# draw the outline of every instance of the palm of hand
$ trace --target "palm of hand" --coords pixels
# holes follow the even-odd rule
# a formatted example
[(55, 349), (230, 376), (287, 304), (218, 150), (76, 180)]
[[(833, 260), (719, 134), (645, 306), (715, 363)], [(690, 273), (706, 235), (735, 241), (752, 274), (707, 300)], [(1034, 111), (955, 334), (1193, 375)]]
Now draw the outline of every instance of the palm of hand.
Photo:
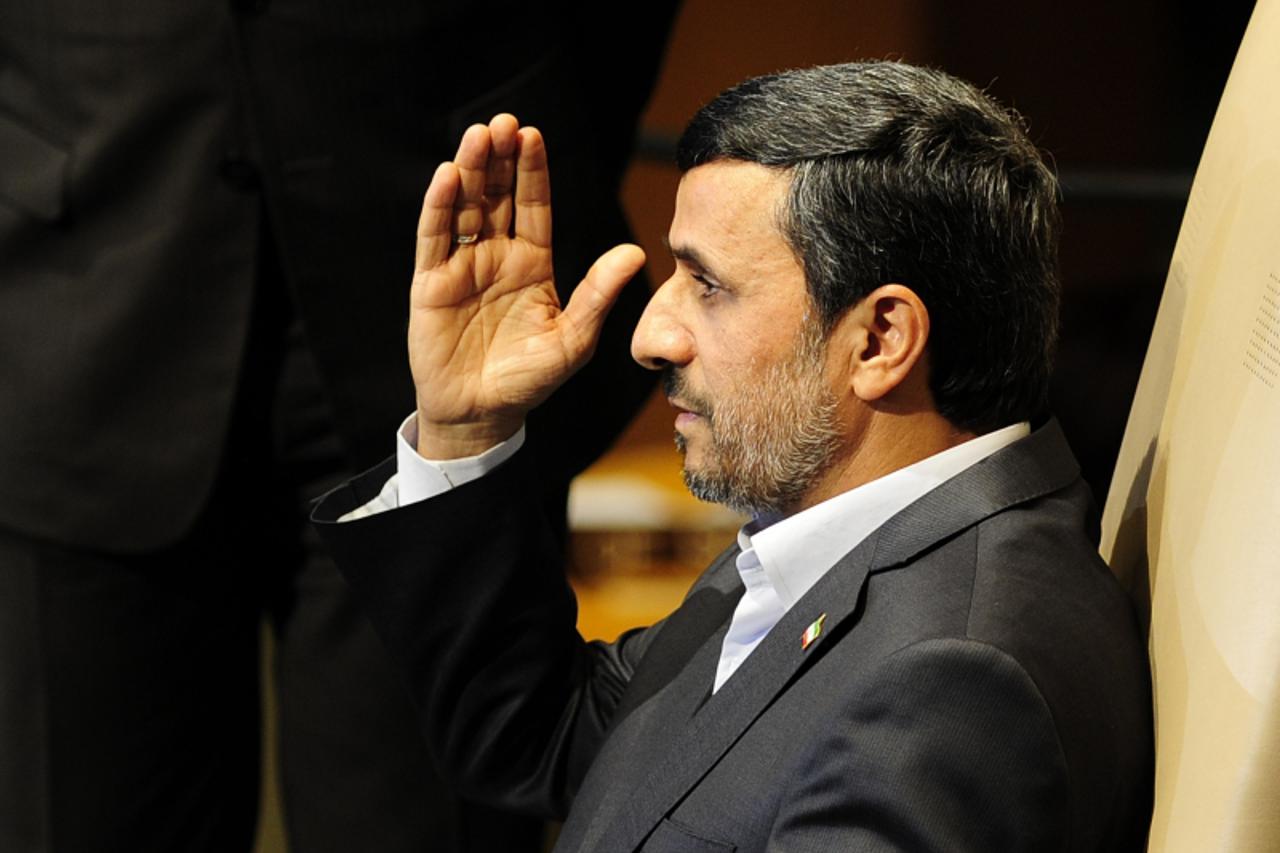
[(564, 345), (557, 320), (561, 312), (553, 278), (551, 251), (517, 237), (491, 236), (470, 247), (458, 247), (444, 262), (415, 274), (411, 297), (409, 346), (413, 376), (428, 377), (429, 387), (419, 387), (419, 410), (432, 419), (444, 423), (459, 423), (497, 411), (531, 409), (548, 395), (559, 378), (579, 367)]
[(636, 246), (617, 247), (598, 260), (562, 311), (554, 284), (552, 266), (550, 189), (545, 150), (539, 133), (531, 128), (520, 129), (514, 117), (500, 114), (487, 126), (475, 125), (465, 133), (454, 162), (440, 165), (427, 191), (419, 224), (417, 256), (410, 302), (409, 357), (417, 393), (419, 450), (433, 459), (475, 454), (514, 433), (526, 415), (589, 358), (606, 314), (626, 282), (643, 265), (644, 255)]

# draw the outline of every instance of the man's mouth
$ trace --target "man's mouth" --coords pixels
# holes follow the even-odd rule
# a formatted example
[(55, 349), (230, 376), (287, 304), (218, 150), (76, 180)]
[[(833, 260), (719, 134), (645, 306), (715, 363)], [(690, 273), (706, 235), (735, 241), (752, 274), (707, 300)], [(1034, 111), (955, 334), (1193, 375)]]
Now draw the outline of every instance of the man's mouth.
[(681, 407), (676, 406), (677, 410), (674, 425), (677, 430), (688, 427), (701, 419), (701, 416), (695, 412), (681, 409)]
[(675, 426), (677, 430), (708, 418), (709, 407), (702, 401), (695, 399), (688, 389), (687, 384), (680, 375), (673, 370), (669, 370), (664, 374), (663, 381), (664, 391), (670, 404), (676, 411)]

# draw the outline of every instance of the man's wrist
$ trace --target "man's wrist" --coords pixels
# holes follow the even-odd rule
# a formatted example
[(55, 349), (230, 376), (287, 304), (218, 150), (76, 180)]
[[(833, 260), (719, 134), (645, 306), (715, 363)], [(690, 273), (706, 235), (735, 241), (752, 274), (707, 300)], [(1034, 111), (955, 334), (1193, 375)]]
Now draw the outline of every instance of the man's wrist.
[(434, 497), (485, 475), (503, 464), (515, 454), (524, 443), (525, 433), (522, 426), (510, 439), (474, 456), (444, 460), (423, 458), (416, 450), (417, 432), (417, 415), (411, 415), (402, 424), (397, 436), (397, 492), (395, 506), (404, 506)]
[(417, 432), (415, 445), (418, 455), (425, 459), (441, 461), (478, 456), (512, 438), (523, 427), (523, 419), (447, 424), (433, 423), (425, 420), (419, 411), (416, 421)]

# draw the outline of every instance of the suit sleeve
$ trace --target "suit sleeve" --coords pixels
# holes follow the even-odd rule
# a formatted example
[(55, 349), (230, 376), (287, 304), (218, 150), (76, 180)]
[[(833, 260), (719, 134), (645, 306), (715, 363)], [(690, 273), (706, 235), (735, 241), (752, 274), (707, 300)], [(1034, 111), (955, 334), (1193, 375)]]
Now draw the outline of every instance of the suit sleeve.
[(826, 736), (818, 739), (806, 770), (794, 776), (766, 849), (780, 853), (800, 851), (899, 851), (951, 853), (998, 851), (1050, 851), (1070, 849), (1070, 805), (1066, 763), (1050, 711), (1034, 684), (1018, 663), (992, 645), (953, 639), (924, 641), (887, 658), (867, 684), (857, 686), (846, 716), (833, 722)]
[(626, 633), (616, 644), (585, 643), (576, 631), (576, 602), (565, 578), (557, 539), (537, 500), (528, 453), (520, 454), (486, 477), (424, 502), (350, 522), (335, 522), (343, 513), (368, 501), (394, 469), (394, 459), (324, 497), (312, 516), (347, 580), (407, 681), (428, 742), (443, 772), (469, 797), (517, 811), (561, 818), (597, 751), (623, 691), (657, 628)]

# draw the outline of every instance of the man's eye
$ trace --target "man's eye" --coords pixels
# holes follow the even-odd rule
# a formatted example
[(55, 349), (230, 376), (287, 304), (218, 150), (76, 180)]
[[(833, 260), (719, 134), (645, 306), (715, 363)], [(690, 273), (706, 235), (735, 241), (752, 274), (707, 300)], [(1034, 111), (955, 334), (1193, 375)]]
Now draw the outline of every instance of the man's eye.
[(719, 285), (700, 274), (692, 274), (692, 278), (696, 281), (699, 287), (699, 296), (704, 297), (708, 297), (712, 296), (720, 290)]

